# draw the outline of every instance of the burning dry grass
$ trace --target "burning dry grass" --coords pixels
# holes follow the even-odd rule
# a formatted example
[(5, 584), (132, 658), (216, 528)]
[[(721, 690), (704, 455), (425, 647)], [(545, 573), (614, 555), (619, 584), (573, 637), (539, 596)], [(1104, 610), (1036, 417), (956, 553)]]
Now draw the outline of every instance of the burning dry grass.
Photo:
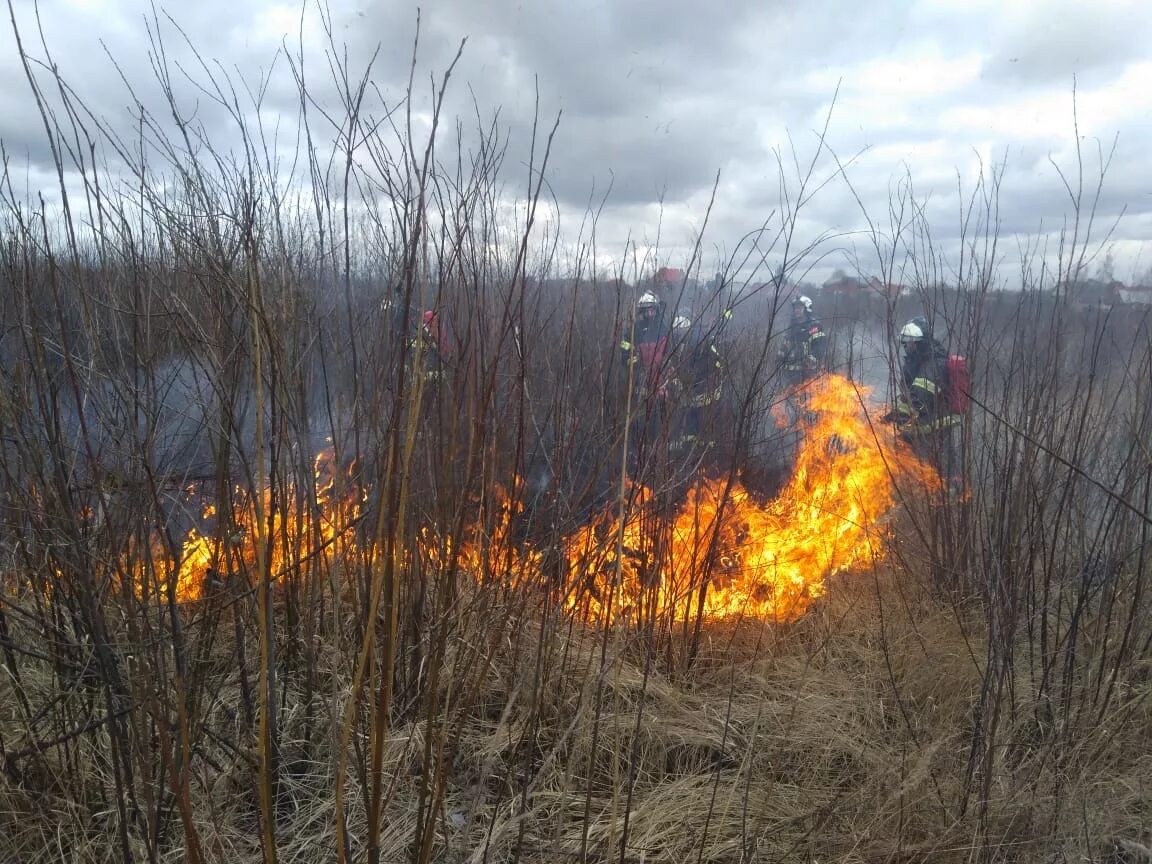
[[(632, 509), (606, 511), (565, 542), (566, 582), (549, 584), (541, 551), (513, 542), (516, 495), (497, 494), (489, 527), (454, 536), (421, 528), (406, 578), (426, 602), (398, 656), (398, 692), (380, 762), (385, 780), (381, 861), (408, 860), (421, 847), (439, 861), (908, 861), (1043, 860), (1055, 853), (1096, 855), (1112, 837), (1137, 844), (1146, 809), (1152, 712), (1148, 674), (1129, 669), (1103, 717), (1062, 711), (1057, 729), (1047, 695), (1033, 697), (1025, 658), (993, 735), (988, 728), (991, 649), (983, 604), (946, 606), (905, 549), (897, 571), (883, 561), (916, 517), (897, 508), (898, 487), (927, 489), (934, 478), (870, 427), (859, 392), (833, 377), (808, 403), (814, 417), (791, 484), (774, 501), (757, 501), (738, 484), (704, 483), (668, 512), (648, 490), (635, 490)], [(188, 758), (187, 813), (177, 822), (174, 773), (179, 770), (173, 708), (181, 700), (167, 652), (147, 649), (149, 638), (169, 645), (168, 618), (143, 615), (117, 633), (131, 700), (133, 769), (143, 796), (129, 841), (139, 860), (180, 860), (191, 829), (208, 861), (260, 861), (259, 752), (253, 745), (252, 662), (258, 643), (245, 596), (203, 594), (213, 572), (251, 572), (255, 531), (250, 524), (186, 538), (177, 571), (151, 570), (156, 588), (178, 572), (179, 614), (195, 660), (183, 680), (197, 682)], [(27, 656), (0, 684), (4, 767), (0, 814), (4, 860), (102, 861), (116, 859), (114, 782), (101, 690), (90, 652), (65, 669)], [(351, 861), (365, 854), (371, 717), (365, 695), (354, 703), (356, 623), (334, 615), (302, 646), (288, 627), (301, 613), (280, 610), (276, 643), (283, 681), (277, 696), (276, 832), (280, 861), (330, 861), (337, 846), (336, 785), (345, 759), (344, 814)], [(313, 504), (271, 518), (265, 533), (282, 552), (271, 556), (273, 578), (289, 573), (277, 603), (288, 604), (299, 579), (335, 578), (360, 555), (362, 494), (338, 494), (325, 466)], [(59, 736), (32, 735), (28, 706), (59, 705)], [(38, 644), (28, 616), (14, 615), (5, 638), (16, 644)], [(446, 573), (463, 574), (465, 589), (437, 601)], [(349, 709), (354, 729), (345, 754), (338, 742)], [(332, 596), (342, 603), (356, 591), (337, 584)], [(291, 669), (303, 652), (311, 674)]]
[[(625, 508), (609, 508), (563, 541), (559, 582), (544, 567), (545, 552), (514, 540), (518, 494), (495, 494), (488, 518), (458, 535), (422, 526), (402, 560), (407, 619), (398, 664), (398, 689), (381, 761), (385, 784), (380, 860), (407, 860), (421, 847), (440, 861), (933, 860), (1039, 860), (1056, 853), (1096, 854), (1105, 838), (1135, 841), (1146, 812), (1147, 735), (1152, 734), (1148, 676), (1129, 669), (1104, 717), (1061, 711), (1057, 729), (1048, 695), (1032, 697), (1024, 658), (993, 734), (989, 729), (990, 658), (1028, 652), (991, 652), (984, 604), (945, 606), (913, 555), (916, 513), (898, 508), (899, 489), (932, 492), (934, 476), (870, 425), (859, 390), (835, 375), (807, 399), (810, 420), (792, 481), (775, 500), (758, 501), (736, 482), (704, 481), (671, 507), (637, 486)], [(221, 573), (251, 579), (257, 538), (269, 538), (279, 606), (312, 584), (304, 615), (318, 597), (336, 607), (359, 595), (343, 581), (357, 561), (379, 564), (362, 531), (365, 495), (338, 482), (330, 462), (317, 462), (316, 495), (277, 511), (276, 502), (300, 501), (297, 489), (262, 496), (269, 519), (261, 532), (248, 504), (210, 535), (189, 533), (172, 569), (119, 562), (108, 573), (139, 590), (108, 596), (106, 614), (127, 664), (132, 758), (143, 800), (129, 841), (139, 859), (179, 860), (191, 829), (208, 861), (260, 861), (259, 752), (253, 745), (252, 658), (259, 652), (249, 598), (232, 579), (204, 592)], [(0, 722), (5, 756), (0, 812), (5, 860), (104, 861), (116, 857), (108, 731), (94, 653), (82, 653), (69, 669), (23, 657), (19, 681), (5, 677)], [(368, 696), (356, 694), (357, 623), (346, 612), (324, 618), (306, 645), (296, 635), (301, 609), (277, 611), (276, 650), (283, 682), (277, 695), (276, 837), (281, 861), (330, 861), (338, 844), (336, 790), (344, 761), (345, 834), (353, 862), (365, 854), (371, 717)], [(189, 734), (187, 812), (176, 821), (178, 691), (169, 653), (146, 644), (174, 645), (173, 621), (185, 629), (197, 701)], [(12, 644), (34, 645), (46, 636), (28, 628), (46, 615), (9, 617)], [(28, 706), (57, 705), (59, 736), (35, 733)], [(175, 573), (176, 615), (155, 614)], [(1112, 639), (1117, 621), (1097, 630), (1085, 616), (1085, 632)], [(353, 719), (347, 754), (338, 745), (348, 711)]]
[[(586, 621), (642, 623), (650, 618), (666, 618), (671, 622), (746, 618), (793, 621), (823, 594), (825, 577), (882, 555), (888, 517), (896, 504), (898, 483), (928, 491), (937, 484), (936, 476), (887, 433), (873, 427), (864, 405), (869, 393), (841, 375), (829, 375), (789, 398), (804, 402), (804, 436), (790, 483), (772, 501), (757, 500), (735, 478), (699, 479), (681, 499), (639, 486), (559, 543), (564, 557), (565, 605)], [(322, 559), (331, 567), (356, 556), (367, 535), (351, 530), (363, 517), (367, 494), (352, 483), (340, 483), (330, 450), (315, 459), (315, 491), (290, 488), (248, 496), (237, 489), (232, 515), (209, 536), (192, 528), (170, 560), (156, 543), (147, 565), (125, 564), (134, 585), (165, 597), (168, 583), (174, 580), (177, 600), (196, 601), (222, 573), (255, 567), (257, 543), (268, 542), (273, 580)], [(422, 527), (407, 560), (417, 557), (437, 568), (454, 567), (481, 580), (498, 569), (510, 583), (545, 582), (543, 551), (514, 541), (513, 519), (523, 506), (514, 480), (511, 493), (498, 489), (494, 525), (473, 524), (459, 538)], [(204, 516), (216, 519), (215, 505), (207, 505)], [(377, 556), (370, 540), (361, 552)]]
[[(373, 69), (353, 69), (329, 29), (326, 56), (349, 115), (327, 113), (289, 59), (307, 123), (298, 154), (303, 186), (283, 189), (262, 112), (235, 111), (244, 159), (215, 147), (173, 82), (158, 18), (150, 34), (164, 108), (138, 107), (138, 151), (91, 119), (51, 58), (23, 58), (60, 177), (78, 177), (98, 217), (79, 225), (4, 190), (7, 330), (3, 341), (4, 590), (0, 622), (0, 861), (299, 862), (350, 861), (1037, 861), (1146, 859), (1152, 763), (1147, 584), (1149, 403), (1147, 330), (1115, 338), (1102, 326), (1070, 344), (1061, 285), (1073, 283), (1097, 254), (1081, 236), (1081, 200), (1055, 270), (1029, 264), (1015, 310), (994, 299), (999, 175), (994, 171), (960, 209), (967, 240), (951, 262), (906, 185), (873, 238), (885, 283), (915, 274), (915, 313), (899, 298), (879, 311), (890, 334), (898, 311), (934, 316), (975, 361), (978, 415), (964, 437), (974, 491), (958, 513), (921, 494), (931, 479), (866, 422), (860, 393), (834, 377), (794, 413), (815, 412), (791, 485), (769, 502), (715, 480), (681, 495), (641, 488), (579, 526), (559, 519), (542, 549), (517, 537), (520, 473), (539, 469), (538, 451), (558, 454), (558, 512), (586, 514), (582, 487), (610, 474), (632, 402), (614, 372), (615, 336), (629, 325), (625, 287), (667, 256), (550, 286), (560, 220), (537, 217), (553, 140), (533, 141), (528, 201), (507, 207), (504, 128), (481, 126), (471, 168), (442, 159), (444, 72), (425, 143), (377, 121), (396, 108), (347, 89)], [(824, 239), (806, 247), (794, 230), (812, 193), (846, 174), (821, 137), (797, 187), (781, 173), (791, 204), (738, 246), (713, 297), (678, 296), (704, 318), (739, 310), (730, 370), (743, 444), (754, 441), (775, 388), (768, 362), (788, 284), (824, 258)], [(213, 504), (228, 515), (176, 537), (158, 483), (182, 484), (193, 462), (163, 451), (173, 407), (195, 418)], [(460, 336), (425, 408), (409, 317), (434, 308)], [(346, 453), (382, 482), (370, 504), (333, 464), (304, 465), (315, 428), (354, 432)], [(189, 95), (249, 93), (215, 64), (202, 63)], [(171, 404), (162, 368), (193, 357), (186, 389), (197, 406)], [(595, 220), (584, 238), (568, 273), (599, 272)], [(416, 472), (434, 489), (437, 507), (399, 511)], [(107, 176), (86, 157), (109, 146), (139, 183)], [(435, 414), (442, 434), (432, 443), (416, 427)], [(310, 137), (334, 118), (331, 141)], [(1004, 327), (984, 325), (994, 306)]]

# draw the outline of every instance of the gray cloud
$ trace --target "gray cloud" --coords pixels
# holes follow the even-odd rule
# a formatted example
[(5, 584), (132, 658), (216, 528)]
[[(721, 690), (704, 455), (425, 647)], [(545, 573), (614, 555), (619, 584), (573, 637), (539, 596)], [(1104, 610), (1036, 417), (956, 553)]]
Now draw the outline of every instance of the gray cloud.
[[(601, 224), (605, 244), (655, 235), (656, 201), (664, 201), (662, 234), (668, 257), (687, 256), (718, 170), (722, 176), (705, 248), (728, 251), (781, 205), (777, 152), (792, 175), (791, 146), (806, 166), (838, 85), (828, 143), (843, 160), (861, 154), (847, 174), (869, 213), (881, 221), (907, 173), (939, 224), (936, 236), (943, 247), (955, 246), (959, 235), (957, 184), (970, 188), (979, 154), (987, 164), (1007, 156), (1000, 211), (1005, 233), (1026, 233), (1061, 222), (1069, 203), (1048, 156), (1066, 167), (1072, 154), (1071, 84), (1076, 74), (1083, 135), (1109, 141), (1115, 131), (1122, 136), (1099, 209), (1102, 221), (1130, 208), (1116, 235), (1133, 249), (1148, 239), (1152, 198), (1144, 151), (1149, 136), (1152, 82), (1144, 67), (1152, 56), (1141, 35), (1152, 28), (1152, 12), (1136, 0), (1085, 7), (1069, 0), (1012, 4), (926, 0), (867, 9), (843, 0), (818, 0), (810, 4), (738, 2), (712, 13), (691, 0), (529, 3), (449, 0), (423, 10), (414, 106), (427, 111), (433, 83), (452, 60), (462, 37), (469, 38), (445, 106), (446, 118), (463, 117), (465, 149), (475, 146), (475, 111), (484, 123), (497, 110), (509, 143), (506, 178), (512, 189), (524, 187), (530, 132), (538, 110), (542, 130), (563, 113), (547, 178), (566, 218), (579, 219), (593, 191), (613, 190)], [(151, 102), (159, 94), (148, 59), (142, 1), (109, 2), (88, 13), (64, 0), (45, 0), (40, 9), (52, 54), (95, 113), (129, 136), (132, 101), (100, 45), (102, 39), (140, 95)], [(270, 67), (283, 38), (289, 54), (298, 51), (299, 8), (208, 0), (172, 13), (205, 60), (253, 82)], [(416, 24), (415, 6), (393, 0), (333, 10), (332, 37), (357, 77), (378, 47), (366, 111), (377, 117), (404, 97)], [(10, 154), (44, 168), (50, 159), (8, 35), (3, 38), (0, 70), (13, 84), (0, 99), (0, 133)], [(163, 25), (181, 105), (217, 143), (232, 140), (235, 125), (221, 108), (183, 79), (175, 63), (205, 82), (182, 38)], [(808, 204), (799, 223), (807, 236), (854, 233), (867, 225), (853, 192), (835, 179)], [(308, 7), (303, 37), (309, 93), (317, 103), (339, 114), (339, 104), (315, 10)], [(288, 147), (300, 100), (283, 56), (264, 96), (268, 123), (279, 121)], [(835, 177), (836, 162), (824, 153), (815, 176)], [(28, 0), (16, 9), (26, 34), (32, 31)], [(446, 163), (455, 159), (450, 133), (438, 149)], [(331, 137), (313, 108), (314, 132)]]
[(1134, 58), (1147, 57), (1147, 33), (1152, 32), (1152, 9), (1144, 2), (1084, 3), (1073, 0), (1048, 0), (1043, 3), (1023, 4), (1016, 8), (1010, 8), (995, 33), (985, 65), (985, 74), (989, 79), (1007, 84), (1038, 86), (1052, 85), (1068, 87), (1074, 74), (1087, 81), (1105, 80), (1121, 71), (1126, 63)]

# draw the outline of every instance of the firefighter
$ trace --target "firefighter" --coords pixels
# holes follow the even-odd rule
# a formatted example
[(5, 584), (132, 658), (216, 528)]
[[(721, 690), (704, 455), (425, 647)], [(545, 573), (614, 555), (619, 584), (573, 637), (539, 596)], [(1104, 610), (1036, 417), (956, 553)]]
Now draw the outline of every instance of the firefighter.
[(405, 301), (405, 290), (403, 282), (396, 282), (391, 289), (391, 296), (385, 298), (382, 304), (383, 311), (389, 316), (389, 333), (395, 345), (402, 346), (408, 333), (411, 311), (409, 306)]
[(784, 341), (777, 355), (789, 387), (796, 388), (820, 374), (825, 367), (827, 335), (821, 323), (812, 313), (813, 303), (807, 296), (801, 295), (792, 300), (790, 324), (784, 334)]
[(917, 317), (906, 323), (898, 334), (903, 357), (900, 379), (900, 392), (895, 404), (884, 419), (894, 424), (900, 437), (908, 443), (919, 457), (935, 467), (942, 478), (954, 483), (961, 475), (955, 447), (955, 431), (962, 418), (951, 410), (948, 375), (948, 352), (932, 335), (930, 326), (924, 317)]
[(625, 383), (631, 389), (629, 447), (628, 459), (633, 476), (640, 470), (647, 457), (661, 441), (667, 444), (670, 407), (668, 398), (670, 363), (669, 353), (670, 331), (666, 305), (652, 290), (645, 290), (637, 301), (635, 316), (619, 346), (624, 363)]
[(420, 330), (410, 345), (414, 358), (418, 349), (421, 355), (424, 380), (426, 384), (437, 384), (444, 379), (446, 365), (450, 352), (450, 348), (446, 332), (441, 323), (439, 314), (431, 309), (422, 313)]
[(634, 383), (634, 387), (642, 388), (650, 395), (659, 395), (666, 391), (666, 365), (670, 334), (666, 318), (666, 304), (651, 290), (644, 292), (637, 301), (636, 315), (629, 334), (621, 341), (620, 346), (626, 364), (639, 366), (635, 371), (640, 373)]
[(715, 431), (714, 414), (723, 392), (723, 365), (717, 345), (685, 315), (679, 315), (674, 319), (672, 327), (672, 358), (673, 374), (670, 380), (678, 419), (676, 434), (669, 447), (676, 452), (683, 452), (695, 446), (707, 449), (714, 445), (713, 435)]
[(792, 464), (803, 442), (805, 427), (815, 422), (817, 416), (808, 409), (808, 393), (806, 385), (825, 369), (827, 335), (820, 321), (812, 315), (813, 305), (811, 299), (803, 295), (799, 295), (792, 300), (789, 326), (785, 331), (782, 345), (777, 353), (785, 387), (783, 402), (786, 423), (781, 441), (783, 462)]

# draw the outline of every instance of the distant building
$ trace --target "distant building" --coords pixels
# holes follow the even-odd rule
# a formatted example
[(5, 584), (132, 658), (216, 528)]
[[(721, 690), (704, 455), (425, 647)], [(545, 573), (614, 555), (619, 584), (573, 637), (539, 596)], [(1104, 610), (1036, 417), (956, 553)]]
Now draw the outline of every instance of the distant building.
[(882, 282), (876, 277), (871, 277), (868, 281), (868, 288), (877, 295), (883, 299), (888, 300), (894, 300), (902, 296), (907, 296), (912, 293), (912, 289), (908, 286), (898, 283)]
[(1121, 287), (1117, 289), (1118, 300), (1122, 303), (1128, 305), (1148, 307), (1152, 307), (1152, 285), (1144, 286)]
[(837, 270), (830, 279), (826, 280), (822, 286), (823, 295), (832, 296), (853, 297), (863, 292), (867, 286), (864, 281), (856, 277), (845, 274), (843, 271)]

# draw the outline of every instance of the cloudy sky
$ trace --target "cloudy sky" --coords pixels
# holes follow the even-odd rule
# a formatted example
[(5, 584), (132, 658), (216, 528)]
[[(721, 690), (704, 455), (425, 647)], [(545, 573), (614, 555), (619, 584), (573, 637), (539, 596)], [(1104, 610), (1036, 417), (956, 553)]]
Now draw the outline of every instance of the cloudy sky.
[[(1010, 280), (1017, 251), (1060, 229), (1073, 215), (1064, 177), (1077, 186), (1079, 130), (1086, 198), (1094, 193), (1101, 153), (1112, 155), (1093, 230), (1099, 238), (1118, 220), (1109, 247), (1116, 276), (1127, 281), (1152, 267), (1152, 3), (1140, 0), (887, 0), (870, 4), (833, 0), (733, 0), (712, 5), (686, 0), (432, 0), (423, 5), (417, 79), (422, 94), (468, 38), (446, 105), (466, 120), (498, 110), (510, 143), (505, 179), (513, 190), (526, 184), (525, 156), (537, 101), (543, 127), (561, 117), (547, 179), (559, 208), (560, 230), (576, 232), (589, 206), (607, 194), (597, 232), (601, 255), (619, 255), (629, 237), (642, 250), (659, 245), (659, 263), (681, 264), (701, 229), (717, 176), (716, 201), (702, 245), (709, 264), (747, 249), (740, 239), (782, 211), (781, 162), (793, 196), (799, 175), (814, 161), (814, 185), (830, 179), (802, 208), (795, 226), (800, 244), (824, 234), (814, 278), (855, 260), (864, 271), (876, 270), (868, 226), (891, 234), (890, 206), (910, 184), (931, 225), (933, 241), (952, 261), (958, 256), (962, 210), (981, 172), (999, 174), (1000, 251)], [(270, 75), (262, 113), (288, 143), (300, 110), (295, 84), (279, 49), (303, 50), (310, 89), (319, 103), (338, 108), (325, 54), (326, 39), (315, 5), (200, 0), (167, 9), (204, 57), (251, 81)], [(130, 102), (121, 71), (145, 102), (158, 94), (148, 57), (148, 4), (135, 0), (42, 0), (38, 6), (44, 39), (62, 73), (95, 113), (121, 129), (131, 122)], [(358, 75), (379, 47), (370, 76), (387, 103), (397, 104), (409, 74), (418, 7), (402, 0), (332, 0), (331, 33)], [(3, 34), (0, 134), (27, 188), (51, 187), (50, 161), (9, 25)], [(27, 52), (44, 58), (31, 1), (13, 0)], [(189, 108), (227, 141), (227, 119), (180, 81)], [(169, 24), (163, 24), (169, 58), (193, 69), (190, 52)], [(828, 118), (827, 150), (818, 147), (818, 134)]]

